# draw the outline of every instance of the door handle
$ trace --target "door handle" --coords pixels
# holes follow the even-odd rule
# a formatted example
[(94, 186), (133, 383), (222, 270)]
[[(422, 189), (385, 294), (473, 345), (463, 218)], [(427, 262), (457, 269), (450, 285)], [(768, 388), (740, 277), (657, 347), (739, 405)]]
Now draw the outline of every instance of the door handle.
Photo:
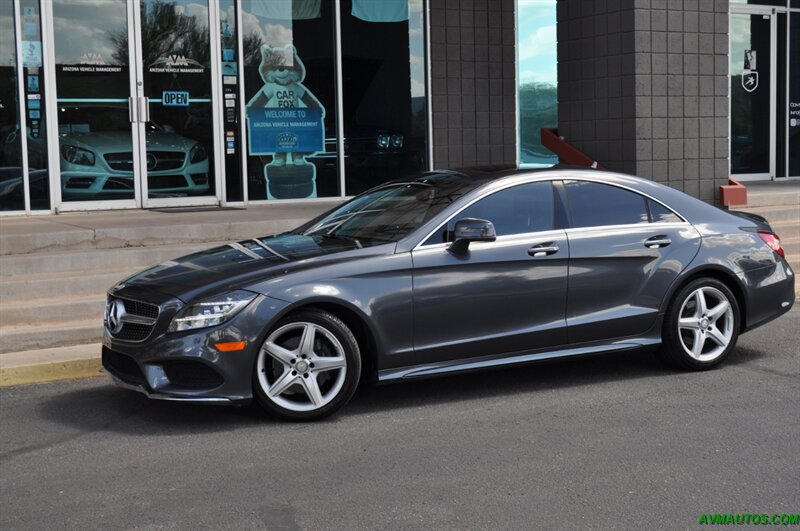
[(558, 252), (560, 248), (556, 242), (548, 242), (532, 246), (528, 251), (528, 254), (533, 257), (541, 257), (548, 256), (554, 254)]
[(671, 244), (671, 239), (664, 235), (659, 235), (647, 239), (644, 243), (645, 247), (650, 248), (658, 248), (665, 247)]
[(128, 100), (129, 119), (130, 123), (134, 123), (137, 121), (136, 112), (136, 105), (133, 97), (129, 97)]
[(147, 97), (139, 97), (139, 115), (141, 122), (146, 123), (150, 121), (150, 99)]

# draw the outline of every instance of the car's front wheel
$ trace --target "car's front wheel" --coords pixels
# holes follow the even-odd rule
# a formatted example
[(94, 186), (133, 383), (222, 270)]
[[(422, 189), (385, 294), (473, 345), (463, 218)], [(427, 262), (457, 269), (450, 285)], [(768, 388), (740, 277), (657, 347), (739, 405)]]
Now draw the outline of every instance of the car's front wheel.
[(258, 353), (253, 380), (255, 394), (260, 404), (272, 414), (287, 420), (314, 420), (330, 415), (347, 403), (355, 391), (360, 377), (361, 365), (359, 346), (350, 329), (336, 316), (328, 312), (316, 309), (309, 309), (292, 314), (280, 321), (267, 335)]
[(710, 369), (723, 361), (733, 349), (738, 337), (740, 325), (740, 313), (736, 298), (728, 287), (717, 279), (709, 278), (700, 278), (692, 281), (679, 290), (672, 302), (665, 318), (663, 333), (663, 343), (660, 353), (669, 361), (683, 368), (694, 370)]

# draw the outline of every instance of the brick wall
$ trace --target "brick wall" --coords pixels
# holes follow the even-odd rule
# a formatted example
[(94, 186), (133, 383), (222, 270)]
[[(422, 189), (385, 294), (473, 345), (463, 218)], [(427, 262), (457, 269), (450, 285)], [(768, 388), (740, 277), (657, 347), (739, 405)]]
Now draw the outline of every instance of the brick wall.
[(728, 150), (728, 0), (558, 0), (559, 131), (568, 141), (609, 168), (656, 180), (708, 201), (718, 201), (719, 185), (726, 183), (729, 171)]
[(430, 29), (433, 130), (434, 168), (453, 168), (478, 165), (515, 165), (517, 151), (515, 86), (516, 72), (515, 0), (430, 0)]

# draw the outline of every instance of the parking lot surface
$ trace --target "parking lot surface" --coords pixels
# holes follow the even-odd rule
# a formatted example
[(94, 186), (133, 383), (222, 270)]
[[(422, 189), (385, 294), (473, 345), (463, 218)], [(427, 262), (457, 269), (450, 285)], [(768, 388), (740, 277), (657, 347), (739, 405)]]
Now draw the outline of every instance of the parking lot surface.
[(0, 529), (93, 528), (183, 529), (188, 528), (257, 529), (497, 528), (516, 529), (696, 529), (702, 513), (796, 513), (800, 511), (800, 314), (797, 308), (781, 319), (745, 335), (726, 363), (715, 371), (690, 373), (669, 369), (650, 354), (623, 354), (390, 386), (362, 388), (340, 415), (319, 424), (294, 424), (272, 421), (254, 408), (208, 407), (159, 402), (113, 387), (105, 378), (0, 389)]

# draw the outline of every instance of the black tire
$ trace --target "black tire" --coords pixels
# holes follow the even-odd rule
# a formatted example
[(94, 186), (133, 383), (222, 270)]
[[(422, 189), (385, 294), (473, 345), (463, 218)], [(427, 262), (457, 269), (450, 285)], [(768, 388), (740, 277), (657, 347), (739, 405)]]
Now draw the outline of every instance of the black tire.
[[(706, 370), (716, 367), (730, 354), (737, 342), (740, 328), (740, 311), (736, 297), (726, 284), (714, 278), (705, 277), (692, 280), (675, 294), (665, 315), (662, 332), (662, 345), (658, 352), (661, 358), (673, 365), (686, 370)], [(721, 308), (722, 296), (729, 305), (730, 312), (726, 311), (714, 318), (710, 315), (713, 308)], [(702, 290), (707, 311), (703, 312), (695, 294)], [(678, 324), (683, 316), (685, 323), (691, 323), (694, 319), (698, 321), (696, 331), (693, 324), (687, 326)], [(698, 343), (698, 337), (700, 342), (699, 352), (694, 348)], [(727, 339), (727, 344), (714, 338)]]
[[(254, 365), (253, 380), (254, 395), (261, 406), (272, 415), (284, 420), (297, 421), (318, 420), (335, 413), (351, 399), (359, 383), (361, 372), (361, 359), (359, 346), (354, 335), (344, 322), (331, 313), (318, 309), (306, 309), (290, 314), (282, 319), (266, 333)], [(266, 346), (271, 340), (295, 358), (291, 365), (281, 362), (267, 352)], [(344, 369), (316, 370), (313, 361), (327, 358), (334, 361), (343, 357), (346, 362)], [(303, 353), (302, 344), (305, 332), (304, 328), (313, 329), (315, 336), (312, 352), (307, 359)], [(315, 406), (306, 385), (310, 376), (322, 399), (329, 398), (323, 405)], [(268, 396), (267, 390), (278, 390), (278, 379), (284, 376), (288, 379), (293, 377), (296, 381), (274, 397)], [(308, 361), (306, 372), (294, 377), (291, 368), (299, 369), (304, 361)], [(344, 375), (340, 376), (339, 370), (344, 370)], [(305, 383), (299, 376), (305, 376)]]

